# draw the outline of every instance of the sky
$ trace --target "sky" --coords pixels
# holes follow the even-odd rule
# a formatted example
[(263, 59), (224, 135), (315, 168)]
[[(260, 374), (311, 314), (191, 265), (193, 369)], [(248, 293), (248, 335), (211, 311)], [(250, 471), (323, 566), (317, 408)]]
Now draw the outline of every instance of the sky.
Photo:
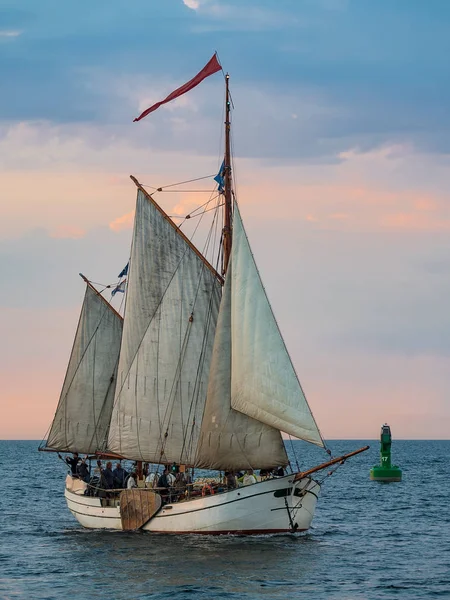
[[(223, 77), (217, 73), (188, 94), (134, 124), (133, 117), (195, 75), (217, 50), (223, 68), (229, 72), (234, 109), (232, 131), (236, 191), (247, 232), (274, 312), (321, 432), (326, 439), (376, 439), (383, 423), (389, 422), (395, 439), (449, 439), (450, 430), (450, 119), (450, 4), (445, 0), (277, 0), (133, 0), (60, 2), (55, 0), (0, 0), (0, 256), (2, 268), (0, 324), (3, 340), (0, 349), (1, 406), (0, 439), (43, 439), (54, 415), (85, 289), (78, 272), (97, 282), (112, 282), (128, 260), (136, 191), (129, 174), (154, 187), (216, 173), (223, 157)], [(204, 202), (205, 194), (162, 193), (155, 197), (170, 214), (182, 215)], [(198, 188), (212, 189), (213, 182), (201, 181)]]

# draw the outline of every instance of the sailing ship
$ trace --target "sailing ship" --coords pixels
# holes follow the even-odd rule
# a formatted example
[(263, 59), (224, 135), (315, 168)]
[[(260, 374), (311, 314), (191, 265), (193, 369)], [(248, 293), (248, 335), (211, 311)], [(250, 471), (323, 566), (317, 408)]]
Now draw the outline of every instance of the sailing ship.
[(225, 152), (219, 180), (219, 198), (215, 210), (223, 221), (215, 268), (137, 180), (131, 177), (138, 190), (123, 318), (86, 277), (86, 291), (68, 367), (56, 413), (42, 450), (79, 453), (99, 458), (111, 457), (135, 461), (140, 473), (143, 464), (164, 465), (176, 464), (194, 479), (182, 496), (165, 496), (158, 487), (146, 489), (141, 478), (136, 489), (104, 490), (71, 474), (66, 476), (65, 497), (69, 509), (83, 527), (122, 530), (140, 529), (161, 533), (222, 534), (267, 534), (305, 531), (310, 527), (321, 486), (313, 474), (368, 448), (332, 459), (305, 472), (293, 469), (286, 475), (263, 478), (255, 483), (230, 489), (219, 484), (213, 492), (210, 485), (197, 488), (194, 468), (233, 473), (250, 469), (267, 471), (290, 464), (281, 432), (322, 447), (326, 447), (298, 378), (268, 300), (246, 234), (233, 187), (231, 166), (229, 74), (225, 75)]

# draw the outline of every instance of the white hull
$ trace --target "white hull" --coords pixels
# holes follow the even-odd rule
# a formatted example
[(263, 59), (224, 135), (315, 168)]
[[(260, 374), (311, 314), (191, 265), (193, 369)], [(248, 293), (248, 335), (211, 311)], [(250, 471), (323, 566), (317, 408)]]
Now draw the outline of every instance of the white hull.
[[(294, 483), (292, 475), (264, 481), (222, 493), (164, 505), (159, 512), (141, 528), (146, 531), (162, 533), (223, 534), (261, 534), (303, 531), (308, 529), (313, 518), (320, 487), (316, 481), (310, 478), (305, 478)], [(115, 501), (84, 495), (85, 484), (68, 476), (66, 484), (65, 495), (69, 509), (83, 527), (87, 528), (121, 530), (120, 506), (107, 506)]]

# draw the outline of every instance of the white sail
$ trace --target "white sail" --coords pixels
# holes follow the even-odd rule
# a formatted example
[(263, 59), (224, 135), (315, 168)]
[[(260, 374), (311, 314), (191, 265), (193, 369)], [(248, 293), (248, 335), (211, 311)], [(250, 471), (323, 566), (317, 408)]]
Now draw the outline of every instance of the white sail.
[(111, 416), (116, 380), (116, 375), (122, 331), (122, 319), (91, 286), (87, 285), (85, 296), (77, 330), (59, 402), (46, 444), (47, 448), (63, 451), (90, 453), (104, 448)]
[(231, 274), (233, 266), (230, 262), (220, 308), (213, 351), (207, 398), (195, 464), (197, 467), (233, 471), (250, 468), (269, 468), (289, 464), (281, 435), (278, 430), (236, 411), (231, 408), (231, 361), (232, 350), (231, 327)]
[(120, 355), (116, 393), (108, 443), (108, 448), (130, 459), (154, 462), (177, 462), (192, 464), (197, 443), (206, 394), (209, 369), (221, 291), (220, 283), (206, 263), (194, 250), (152, 199), (139, 190), (138, 192), (122, 344)]
[(323, 441), (298, 379), (274, 316), (259, 275), (240, 216), (239, 210), (236, 204), (233, 218), (232, 275), (231, 289), (232, 333), (232, 375), (231, 404), (233, 408), (261, 422), (306, 441), (323, 447)]

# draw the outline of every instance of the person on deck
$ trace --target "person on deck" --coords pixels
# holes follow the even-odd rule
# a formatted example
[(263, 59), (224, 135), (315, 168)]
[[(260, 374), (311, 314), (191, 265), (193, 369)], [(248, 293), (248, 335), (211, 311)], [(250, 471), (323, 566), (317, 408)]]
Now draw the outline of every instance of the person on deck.
[(172, 485), (170, 475), (166, 467), (163, 472), (158, 481), (158, 488), (161, 488), (160, 492), (159, 492), (164, 502), (166, 502), (169, 496), (169, 489)]
[(173, 487), (175, 483), (176, 479), (176, 475), (174, 473), (170, 472), (168, 472), (167, 475), (167, 479), (169, 483), (169, 486)]
[(77, 466), (77, 473), (80, 478), (81, 479), (85, 482), (88, 483), (90, 480), (90, 471), (88, 466), (86, 462), (86, 458), (85, 458), (81, 460), (81, 461)]
[(145, 479), (145, 487), (150, 488), (151, 488), (155, 487), (158, 481), (159, 476), (157, 472), (150, 472)]
[(101, 480), (102, 478), (101, 485), (106, 489), (110, 489), (114, 488), (114, 476), (112, 470), (112, 465), (111, 461), (106, 463), (106, 468), (101, 470)]
[(224, 475), (224, 479), (223, 482), (225, 486), (229, 489), (234, 489), (237, 487), (236, 478), (233, 472), (229, 472), (227, 470)]
[(179, 494), (180, 493), (184, 492), (186, 489), (186, 481), (184, 473), (180, 472), (176, 475), (175, 481), (173, 485), (173, 486)]
[(137, 476), (136, 472), (132, 472), (129, 477), (127, 483), (127, 489), (130, 489), (137, 488)]
[(248, 469), (245, 474), (243, 478), (243, 482), (242, 482), (244, 486), (251, 485), (257, 483), (257, 479), (255, 475), (254, 474), (252, 469)]
[(171, 484), (171, 480), (169, 480), (168, 475), (169, 475), (168, 470), (169, 469), (165, 468), (162, 475), (159, 478), (158, 483), (158, 487), (167, 489), (169, 488)]
[(114, 479), (114, 487), (115, 487), (119, 489), (124, 489), (126, 480), (129, 474), (128, 473), (122, 466), (120, 463), (116, 463), (116, 468), (112, 471)]
[[(72, 476), (76, 476), (77, 474), (77, 466), (81, 459), (79, 456), (78, 452), (74, 452), (72, 457), (66, 456), (64, 460), (70, 468)], [(62, 459), (61, 455), (58, 452), (58, 457)]]

